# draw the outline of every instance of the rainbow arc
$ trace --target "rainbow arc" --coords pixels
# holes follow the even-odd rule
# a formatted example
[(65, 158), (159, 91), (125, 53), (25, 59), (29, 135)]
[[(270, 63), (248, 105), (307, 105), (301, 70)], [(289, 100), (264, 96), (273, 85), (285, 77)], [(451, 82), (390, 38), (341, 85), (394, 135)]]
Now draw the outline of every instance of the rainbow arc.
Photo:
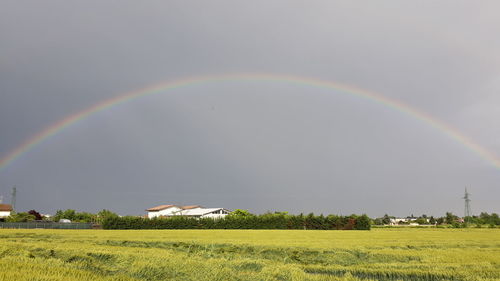
[(36, 147), (46, 140), (58, 134), (74, 124), (83, 120), (91, 115), (101, 111), (106, 110), (124, 103), (133, 101), (142, 97), (157, 94), (166, 93), (175, 89), (183, 87), (211, 82), (238, 81), (267, 81), (296, 84), (305, 85), (330, 90), (338, 94), (341, 93), (355, 96), (366, 99), (422, 121), (438, 130), (460, 143), (498, 169), (500, 169), (500, 160), (495, 155), (454, 128), (435, 118), (406, 104), (374, 92), (363, 89), (350, 85), (311, 78), (288, 75), (253, 73), (242, 73), (238, 74), (208, 75), (187, 78), (158, 84), (123, 94), (113, 98), (102, 101), (88, 108), (70, 115), (40, 131), (9, 152), (0, 159), (0, 171), (8, 166), (17, 159)]

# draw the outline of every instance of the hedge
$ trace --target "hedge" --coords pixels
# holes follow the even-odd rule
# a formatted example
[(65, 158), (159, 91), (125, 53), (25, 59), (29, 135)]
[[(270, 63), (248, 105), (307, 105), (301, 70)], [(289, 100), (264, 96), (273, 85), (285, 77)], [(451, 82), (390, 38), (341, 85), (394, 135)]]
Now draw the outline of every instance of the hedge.
[(224, 218), (217, 219), (209, 218), (194, 218), (178, 216), (161, 218), (148, 218), (128, 216), (122, 217), (110, 217), (105, 219), (102, 225), (104, 229), (301, 229), (324, 230), (370, 230), (370, 219), (365, 215), (338, 216), (334, 215), (323, 216), (323, 215), (316, 216), (312, 214), (306, 216), (302, 215), (291, 215), (280, 213), (260, 215), (240, 216), (229, 215)]

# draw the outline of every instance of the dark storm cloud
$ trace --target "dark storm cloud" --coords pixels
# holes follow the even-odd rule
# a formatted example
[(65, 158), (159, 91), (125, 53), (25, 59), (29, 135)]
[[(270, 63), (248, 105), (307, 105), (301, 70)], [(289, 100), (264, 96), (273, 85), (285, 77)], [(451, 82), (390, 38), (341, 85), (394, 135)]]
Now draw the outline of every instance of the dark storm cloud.
[[(495, 122), (500, 119), (500, 41), (496, 28), (500, 23), (496, 2), (469, 3), (461, 1), (404, 3), (396, 1), (380, 3), (263, 1), (259, 2), (210, 1), (186, 2), (85, 1), (77, 4), (58, 1), (20, 2), (4, 2), (0, 14), (0, 155), (4, 155), (38, 131), (64, 117), (108, 98), (155, 83), (197, 75), (241, 72), (284, 73), (352, 84), (404, 102), (452, 125), (498, 155), (500, 132)], [(249, 209), (253, 211), (280, 210), (333, 213), (367, 212), (371, 215), (393, 214), (461, 212), (460, 195), (465, 185), (471, 186), (474, 211), (497, 211), (499, 171), (460, 144), (422, 122), (371, 102), (314, 88), (277, 83), (223, 82), (187, 87), (168, 94), (140, 99), (94, 115), (41, 144), (0, 173), (0, 194), (7, 195), (12, 184), (19, 185), (19, 208), (53, 212), (57, 207), (92, 211), (106, 207), (124, 214), (138, 214), (151, 205), (163, 203), (188, 203)]]

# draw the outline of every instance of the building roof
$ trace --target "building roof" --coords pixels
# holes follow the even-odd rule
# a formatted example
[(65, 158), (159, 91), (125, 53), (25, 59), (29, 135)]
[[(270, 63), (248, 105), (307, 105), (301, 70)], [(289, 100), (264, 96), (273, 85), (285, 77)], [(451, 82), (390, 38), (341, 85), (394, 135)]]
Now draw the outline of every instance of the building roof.
[(11, 205), (9, 204), (0, 204), (0, 211), (11, 211), (13, 210)]
[(200, 205), (190, 205), (186, 206), (182, 206), (181, 209), (186, 210), (198, 208), (202, 208), (201, 207)]
[(201, 208), (197, 209), (191, 209), (185, 210), (180, 212), (181, 215), (188, 216), (200, 216), (211, 213), (215, 211), (222, 210), (226, 210), (223, 208)]
[(147, 209), (146, 211), (152, 212), (155, 211), (159, 211), (174, 207), (181, 208), (179, 209), (186, 210), (198, 208), (202, 208), (201, 207), (200, 205), (190, 205), (182, 206), (170, 204), (166, 205), (161, 205)]
[(179, 207), (175, 205), (158, 205), (160, 206), (153, 207), (146, 210), (147, 211), (159, 211), (173, 207)]

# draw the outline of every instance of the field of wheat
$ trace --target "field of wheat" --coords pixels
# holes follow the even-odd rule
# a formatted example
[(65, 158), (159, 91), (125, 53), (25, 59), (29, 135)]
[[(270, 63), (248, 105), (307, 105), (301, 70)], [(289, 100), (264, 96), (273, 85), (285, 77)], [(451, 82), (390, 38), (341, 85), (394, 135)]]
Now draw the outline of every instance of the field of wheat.
[(500, 280), (500, 229), (412, 229), (374, 229), (370, 231), (243, 230), (24, 230), (8, 229), (0, 230), (0, 280), (58, 280), (62, 281), (103, 280), (303, 280)]

